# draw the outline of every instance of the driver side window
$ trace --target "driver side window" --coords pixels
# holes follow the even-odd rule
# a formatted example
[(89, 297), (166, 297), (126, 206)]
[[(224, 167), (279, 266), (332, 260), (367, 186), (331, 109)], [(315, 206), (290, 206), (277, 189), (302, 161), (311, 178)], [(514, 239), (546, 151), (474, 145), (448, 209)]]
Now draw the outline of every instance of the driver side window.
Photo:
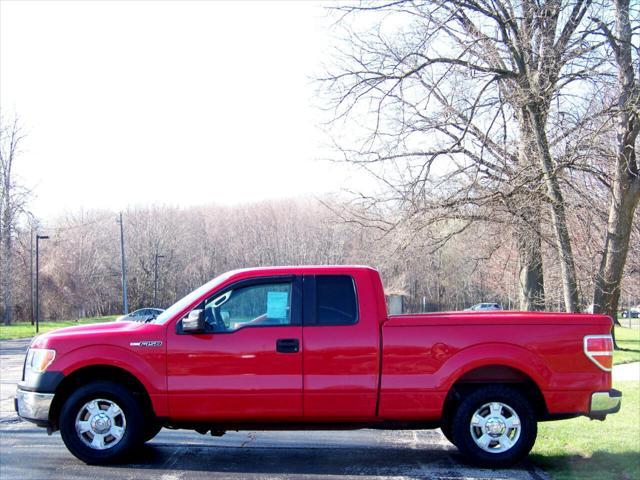
[(210, 299), (205, 302), (204, 317), (207, 332), (222, 333), (229, 333), (245, 327), (260, 326), (282, 326), (291, 324), (291, 300), (292, 284), (287, 282), (280, 283), (265, 283), (248, 286), (226, 291)]

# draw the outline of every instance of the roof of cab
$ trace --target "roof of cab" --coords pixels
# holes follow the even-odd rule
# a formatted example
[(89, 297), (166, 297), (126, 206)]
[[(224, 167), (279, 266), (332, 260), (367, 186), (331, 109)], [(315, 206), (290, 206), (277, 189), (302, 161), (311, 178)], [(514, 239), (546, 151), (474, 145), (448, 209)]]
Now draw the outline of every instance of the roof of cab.
[(260, 276), (285, 275), (322, 274), (328, 275), (335, 274), (343, 274), (352, 273), (356, 271), (362, 271), (377, 272), (377, 270), (371, 267), (362, 265), (303, 265), (301, 266), (277, 266), (261, 267), (237, 269), (229, 272), (229, 278), (237, 279), (242, 278)]

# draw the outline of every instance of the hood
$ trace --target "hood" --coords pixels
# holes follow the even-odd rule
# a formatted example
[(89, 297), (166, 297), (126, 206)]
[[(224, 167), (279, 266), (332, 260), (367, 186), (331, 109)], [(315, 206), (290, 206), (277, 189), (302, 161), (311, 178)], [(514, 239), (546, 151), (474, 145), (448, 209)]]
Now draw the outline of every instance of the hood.
[(44, 348), (66, 343), (68, 341), (72, 341), (77, 344), (82, 343), (90, 344), (111, 343), (110, 340), (114, 340), (118, 338), (126, 337), (140, 333), (154, 332), (158, 329), (158, 325), (134, 322), (113, 322), (80, 325), (61, 328), (38, 336), (33, 339), (31, 346), (36, 347)]

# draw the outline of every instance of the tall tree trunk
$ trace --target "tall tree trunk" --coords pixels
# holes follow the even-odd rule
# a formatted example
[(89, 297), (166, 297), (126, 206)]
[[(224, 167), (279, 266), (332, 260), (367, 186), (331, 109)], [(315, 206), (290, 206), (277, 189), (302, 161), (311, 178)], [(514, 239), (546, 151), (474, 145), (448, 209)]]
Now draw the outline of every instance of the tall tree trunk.
[(4, 309), (3, 322), (6, 325), (10, 325), (12, 318), (12, 309), (13, 301), (12, 288), (13, 284), (12, 273), (12, 227), (10, 192), (8, 185), (4, 184), (2, 186), (4, 190), (2, 201), (2, 218), (0, 218), (2, 225), (0, 239), (0, 245), (1, 273), (2, 281), (3, 311)]
[(0, 114), (0, 279), (2, 290), (2, 300), (4, 312), (4, 325), (10, 324), (12, 319), (13, 295), (13, 236), (16, 225), (16, 213), (21, 205), (17, 195), (13, 177), (13, 163), (17, 150), (18, 144), (21, 140), (20, 131), (16, 117), (11, 124), (4, 123), (4, 119)]
[(519, 309), (525, 311), (545, 310), (543, 270), (541, 258), (540, 238), (538, 237), (523, 239), (518, 237), (519, 273), (519, 285), (520, 289), (519, 302)]
[[(542, 258), (540, 221), (541, 206), (535, 195), (528, 195), (515, 201), (516, 209), (514, 223), (518, 255), (519, 303), (519, 309), (525, 311), (545, 310), (545, 302), (544, 277)], [(529, 177), (528, 182), (532, 190), (535, 190), (534, 186), (536, 181), (535, 177), (538, 169), (535, 163), (535, 149), (530, 136), (526, 133), (531, 131), (531, 125), (526, 111), (521, 109), (518, 118), (521, 134), (518, 153), (519, 174)]]
[(621, 283), (627, 256), (634, 213), (640, 198), (639, 181), (632, 179), (625, 160), (627, 156), (619, 152), (617, 160), (617, 168), (612, 190), (604, 249), (598, 274), (595, 283), (593, 303), (594, 303), (594, 312), (602, 313), (610, 316), (618, 325), (617, 314)]
[(575, 266), (567, 223), (564, 200), (556, 174), (554, 163), (551, 156), (542, 113), (536, 104), (532, 102), (527, 105), (527, 109), (533, 130), (532, 132), (539, 162), (547, 189), (547, 194), (551, 204), (551, 217), (553, 229), (555, 234), (556, 246), (560, 263), (565, 311), (570, 312), (579, 312), (579, 299)]
[(607, 28), (603, 27), (615, 53), (618, 67), (618, 82), (620, 91), (617, 114), (617, 138), (614, 179), (612, 185), (606, 234), (602, 258), (594, 287), (594, 311), (608, 315), (617, 323), (617, 313), (621, 283), (627, 256), (634, 213), (640, 200), (640, 174), (636, 154), (636, 142), (640, 126), (638, 115), (640, 104), (638, 85), (635, 75), (631, 50), (632, 33), (629, 15), (629, 0), (616, 0), (616, 36), (612, 35)]

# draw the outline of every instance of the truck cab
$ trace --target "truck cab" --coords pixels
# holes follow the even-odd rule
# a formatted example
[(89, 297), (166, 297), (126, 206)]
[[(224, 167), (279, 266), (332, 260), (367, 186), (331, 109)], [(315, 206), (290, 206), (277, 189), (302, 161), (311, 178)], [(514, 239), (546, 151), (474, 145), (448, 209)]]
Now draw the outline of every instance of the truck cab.
[[(336, 267), (331, 269), (255, 269), (235, 275), (224, 286), (202, 300), (192, 310), (202, 315), (202, 323), (185, 331), (184, 320), (167, 329), (167, 387), (169, 408), (173, 419), (184, 421), (203, 419), (253, 421), (304, 420), (362, 420), (375, 418), (380, 372), (380, 331), (386, 316), (383, 305), (378, 309), (376, 294), (383, 295), (378, 273), (367, 267)], [(157, 319), (158, 324), (171, 317), (170, 313)]]

